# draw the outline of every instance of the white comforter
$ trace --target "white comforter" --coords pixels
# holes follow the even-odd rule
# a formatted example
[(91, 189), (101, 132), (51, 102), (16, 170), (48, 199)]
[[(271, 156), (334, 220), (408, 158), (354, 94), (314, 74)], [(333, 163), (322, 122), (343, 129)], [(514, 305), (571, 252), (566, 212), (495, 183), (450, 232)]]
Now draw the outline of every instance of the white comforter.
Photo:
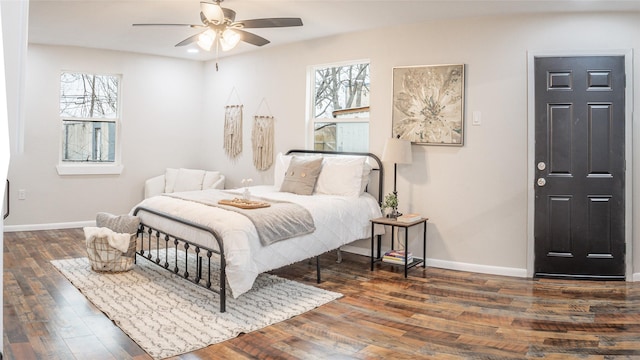
[[(289, 193), (276, 191), (273, 186), (255, 186), (250, 188), (253, 196), (296, 203), (308, 209), (315, 223), (316, 231), (311, 234), (282, 241), (266, 246), (261, 245), (254, 224), (244, 215), (216, 207), (166, 196), (158, 196), (147, 199), (136, 205), (150, 208), (212, 228), (223, 238), (227, 266), (226, 271), (228, 283), (233, 297), (237, 297), (250, 289), (258, 274), (316, 256), (356, 240), (370, 237), (371, 233), (370, 219), (382, 216), (380, 208), (375, 198), (366, 193), (357, 198), (331, 195), (302, 196)], [(143, 223), (216, 250), (217, 244), (211, 237), (177, 223), (167, 221), (149, 213), (139, 212), (138, 215)], [(218, 190), (202, 190), (205, 192)]]

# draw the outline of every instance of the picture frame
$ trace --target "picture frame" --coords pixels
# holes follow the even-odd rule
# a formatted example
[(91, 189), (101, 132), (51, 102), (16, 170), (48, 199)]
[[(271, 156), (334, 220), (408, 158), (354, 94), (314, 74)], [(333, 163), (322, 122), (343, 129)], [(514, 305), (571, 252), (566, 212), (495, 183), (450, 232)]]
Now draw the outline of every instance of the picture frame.
[(445, 65), (430, 65), (393, 67), (393, 74), (392, 135), (401, 139), (410, 140), (413, 144), (430, 145), (464, 146), (464, 116), (465, 64), (447, 64)]

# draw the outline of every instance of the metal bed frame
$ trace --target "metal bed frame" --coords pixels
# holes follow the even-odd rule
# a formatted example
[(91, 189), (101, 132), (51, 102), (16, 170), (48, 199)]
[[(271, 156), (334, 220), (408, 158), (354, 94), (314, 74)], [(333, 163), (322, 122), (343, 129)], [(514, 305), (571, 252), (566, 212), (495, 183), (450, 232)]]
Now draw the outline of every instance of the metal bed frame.
[[(141, 222), (137, 234), (139, 248), (136, 252), (136, 260), (138, 256), (182, 277), (197, 285), (220, 295), (220, 312), (224, 313), (226, 309), (226, 264), (224, 252), (224, 243), (221, 237), (214, 229), (143, 206), (138, 206), (133, 210), (133, 215), (137, 215), (141, 212), (146, 212), (179, 223), (206, 233), (215, 239), (219, 249), (213, 249), (174, 235)], [(371, 170), (378, 172), (377, 197), (379, 204), (382, 200), (383, 168), (380, 160), (374, 153), (342, 152), (294, 149), (287, 152), (287, 155), (294, 154), (304, 154), (343, 155), (363, 156), (373, 159), (378, 167)], [(219, 283), (215, 288), (212, 279), (212, 258), (215, 254), (219, 259)], [(189, 273), (189, 251), (192, 247), (195, 255), (195, 274)], [(184, 267), (182, 270), (178, 265), (178, 249), (184, 249)], [(316, 255), (316, 263), (317, 283), (321, 282), (319, 255)], [(170, 259), (168, 253), (171, 246), (175, 251), (174, 258)], [(203, 262), (206, 258), (206, 272), (203, 266)], [(174, 264), (173, 268), (170, 268), (170, 260)], [(164, 256), (160, 253), (163, 249)]]

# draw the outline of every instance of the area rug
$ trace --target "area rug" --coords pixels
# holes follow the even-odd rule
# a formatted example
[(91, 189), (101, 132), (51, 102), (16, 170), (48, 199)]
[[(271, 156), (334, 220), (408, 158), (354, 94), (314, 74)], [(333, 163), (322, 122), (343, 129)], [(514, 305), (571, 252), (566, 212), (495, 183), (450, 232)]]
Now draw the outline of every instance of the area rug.
[(100, 273), (92, 271), (86, 257), (51, 261), (54, 266), (98, 308), (154, 359), (161, 359), (189, 352), (236, 337), (240, 334), (254, 331), (301, 314), (338, 298), (343, 295), (268, 274), (260, 274), (251, 290), (235, 299), (228, 294), (225, 314), (219, 312), (219, 296), (171, 273), (144, 259), (139, 258), (134, 269), (123, 273)]

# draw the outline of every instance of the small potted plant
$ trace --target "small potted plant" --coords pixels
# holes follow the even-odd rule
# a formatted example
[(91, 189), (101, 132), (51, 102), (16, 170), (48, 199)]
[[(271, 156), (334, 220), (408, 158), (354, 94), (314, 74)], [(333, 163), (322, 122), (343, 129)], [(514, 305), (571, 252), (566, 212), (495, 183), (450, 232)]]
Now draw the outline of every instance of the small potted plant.
[(399, 215), (397, 210), (398, 204), (397, 194), (395, 193), (390, 193), (385, 196), (384, 200), (381, 205), (381, 209), (382, 209), (384, 214), (386, 214), (386, 217), (392, 218), (396, 218)]

